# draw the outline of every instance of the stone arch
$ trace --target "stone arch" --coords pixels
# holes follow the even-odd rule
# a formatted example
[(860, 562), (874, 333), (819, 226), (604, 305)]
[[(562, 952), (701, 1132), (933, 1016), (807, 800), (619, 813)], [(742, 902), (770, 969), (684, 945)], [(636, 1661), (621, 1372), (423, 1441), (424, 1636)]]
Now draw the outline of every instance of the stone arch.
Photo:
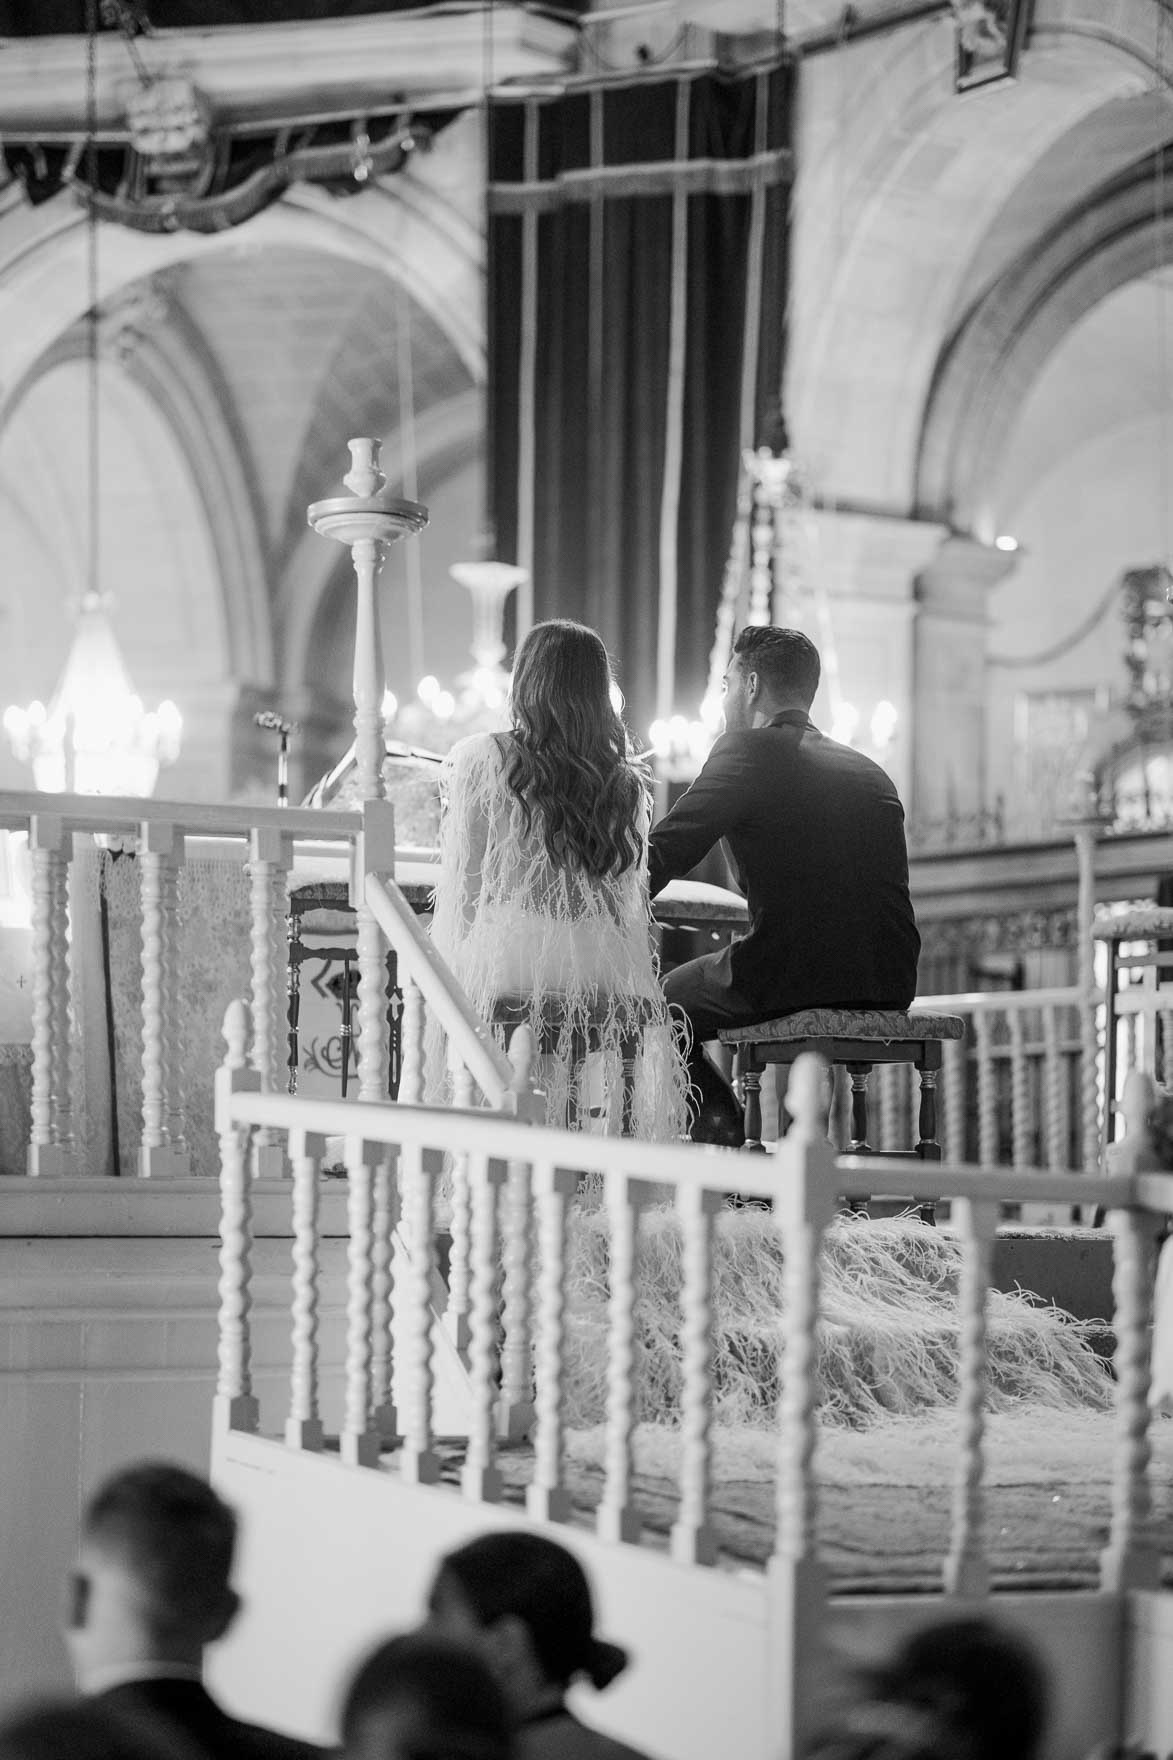
[[(179, 450), (204, 513), (208, 539), (215, 555), (218, 592), (215, 603), (225, 675), (266, 687), (272, 682), (274, 670), (272, 623), (256, 517), (246, 483), (231, 465), (237, 450), (226, 401), (201, 338), (179, 313), (170, 313), (167, 324), (132, 335), (125, 345), (118, 342), (120, 314), (117, 310), (102, 325), (100, 343), (109, 379), (111, 354), (117, 350), (121, 373), (143, 392), (165, 423)], [(9, 421), (39, 382), (62, 363), (86, 359), (89, 340), (77, 325), (43, 355), (6, 408)]]
[(1155, 15), (1151, 0), (1116, 9), (1111, 30), (1094, 30), (1078, 0), (1039, 0), (1018, 84), (958, 100), (951, 89), (952, 30), (948, 13), (820, 56), (803, 70), (810, 101), (800, 119), (794, 248), (801, 269), (792, 306), (787, 399), (795, 440), (823, 496), (842, 504), (906, 515), (916, 510), (923, 417), (943, 342), (975, 295), (975, 260), (1033, 169), (1099, 115), (1143, 100), (1154, 84)]
[[(342, 203), (314, 187), (298, 186), (240, 230), (258, 251), (286, 246), (318, 252), (373, 269), (402, 284), (442, 325), (474, 381), (484, 378), (483, 249), (474, 214), (480, 176), (469, 176), (469, 132), (461, 121), (443, 132), (429, 154), (421, 155), (411, 169)], [(45, 352), (87, 309), (87, 219), (67, 191), (49, 202), (8, 212), (0, 225), (0, 423), (26, 375)], [(100, 230), (98, 258), (99, 301), (104, 304), (130, 285), (173, 265), (210, 257), (239, 245), (238, 233), (149, 235), (105, 224)], [(463, 208), (452, 193), (462, 185), (466, 194)]]
[(989, 492), (1003, 451), (1017, 420), (1023, 397), (1056, 347), (1086, 313), (1122, 286), (1153, 271), (1157, 262), (1168, 262), (1173, 251), (1173, 215), (1154, 215), (1154, 167), (1148, 161), (1053, 234), (1041, 249), (1023, 258), (980, 300), (942, 355), (925, 410), (916, 487), (917, 508), (927, 517), (940, 518), (988, 543), (994, 538), (996, 519)]

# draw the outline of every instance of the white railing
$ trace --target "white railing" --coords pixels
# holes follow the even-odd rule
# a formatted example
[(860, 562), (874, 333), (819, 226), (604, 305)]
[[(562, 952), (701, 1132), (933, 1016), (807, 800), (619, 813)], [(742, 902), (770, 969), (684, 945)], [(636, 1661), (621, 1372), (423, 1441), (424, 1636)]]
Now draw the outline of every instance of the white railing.
[[(30, 1135), (26, 1163), (31, 1174), (91, 1172), (79, 1142), (96, 1143), (99, 1132), (83, 1133), (86, 1092), (103, 1084), (78, 1082), (78, 1070), (93, 1065), (77, 1028), (78, 947), (70, 912), (77, 881), (76, 854), (96, 839), (134, 848), (141, 906), (138, 997), (142, 1067), (135, 1124), (122, 1137), (141, 1140), (129, 1168), (149, 1177), (192, 1171), (195, 1140), (201, 1168), (214, 1152), (208, 1120), (215, 1028), (209, 1021), (200, 1050), (199, 1092), (185, 1029), (188, 1009), (178, 951), (185, 882), (182, 870), (209, 853), (232, 854), (247, 867), (239, 908), (246, 910), (254, 1030), (249, 1059), (267, 1092), (282, 1086), (288, 963), (287, 900), (293, 866), (328, 854), (357, 911), (359, 985), (359, 1096), (373, 1101), (387, 1092), (387, 944), (404, 967), (402, 1097), (417, 1102), (424, 1093), (418, 1013), (426, 1004), (459, 1047), (456, 1103), (472, 1096), (458, 1085), (470, 1081), (497, 1106), (516, 1088), (516, 1073), (440, 970), (412, 912), (383, 880), (395, 870), (394, 819), (388, 802), (372, 802), (360, 811), (219, 806), (26, 793), (0, 795), (0, 827), (28, 832), (31, 844), (33, 937)], [(920, 997), (916, 1007), (960, 1014), (970, 1023), (966, 1041), (946, 1044), (940, 1095), (941, 1136), (947, 1158), (1037, 1171), (1097, 1167), (1105, 1137), (1103, 1086), (1103, 996), (1092, 983), (1089, 936), (1078, 983), (1066, 988)], [(890, 1066), (876, 1073), (881, 1142), (913, 1141), (914, 1093), (908, 1070)], [(1137, 997), (1125, 989), (1118, 1000), (1121, 1069), (1137, 1049)], [(258, 1172), (285, 1172), (283, 1145), (261, 1133), (253, 1147)], [(202, 1129), (192, 1137), (192, 1097), (199, 1101)], [(1173, 1056), (1173, 1030), (1164, 1040), (1166, 1076)], [(214, 941), (219, 925), (211, 919), (204, 931)], [(463, 1178), (457, 1175), (457, 1203), (464, 1201)]]
[[(146, 1178), (191, 1172), (182, 1028), (187, 974), (180, 969), (180, 873), (186, 862), (206, 855), (229, 856), (245, 865), (248, 883), (251, 995), (255, 1031), (249, 1059), (265, 1091), (278, 1088), (285, 1028), (288, 878), (296, 860), (332, 860), (342, 880), (367, 866), (394, 867), (393, 812), (386, 802), (369, 803), (359, 812), (220, 806), (87, 796), (7, 793), (0, 795), (0, 829), (28, 832), (30, 850), (32, 939), (31, 1129), (26, 1169), (32, 1175), (85, 1173), (91, 1170), (80, 1146), (77, 1066), (82, 1057), (74, 1011), (80, 981), (76, 928), (78, 857), (84, 849), (104, 846), (135, 851), (141, 900), (141, 1139), (135, 1169)], [(386, 1068), (384, 947), (379, 943), (359, 946), (360, 997), (378, 996), (378, 1019), (364, 1015), (364, 1055)], [(262, 1136), (256, 1146), (260, 1172), (280, 1172), (284, 1151)], [(219, 925), (211, 918), (202, 931), (214, 943)]]
[[(533, 1469), (525, 1500), (534, 1516), (557, 1521), (569, 1515), (565, 1419), (568, 1372), (564, 1275), (570, 1214), (581, 1175), (601, 1179), (609, 1224), (606, 1440), (598, 1535), (618, 1545), (638, 1542), (641, 1526), (632, 1498), (636, 1389), (634, 1248), (640, 1210), (669, 1194), (683, 1234), (682, 1269), (679, 1512), (670, 1547), (676, 1560), (703, 1566), (716, 1558), (710, 1488), (716, 1394), (711, 1316), (715, 1216), (732, 1179), (745, 1197), (770, 1197), (783, 1244), (786, 1286), (777, 1442), (777, 1529), (770, 1570), (787, 1575), (816, 1618), (822, 1583), (815, 1536), (816, 1356), (821, 1238), (838, 1199), (865, 1198), (893, 1170), (890, 1160), (837, 1164), (819, 1118), (820, 1071), (814, 1058), (796, 1063), (790, 1097), (795, 1123), (772, 1157), (731, 1157), (728, 1151), (556, 1131), (499, 1113), (371, 1104), (351, 1105), (260, 1093), (244, 1064), (243, 1011), (235, 1013), (216, 1105), (223, 1149), (224, 1221), (218, 1426), (280, 1436), (293, 1451), (319, 1448), (312, 1313), (318, 1272), (311, 1208), (324, 1134), (344, 1133), (352, 1205), (343, 1459), (419, 1481), (434, 1478), (431, 1219), (444, 1156), (465, 1157), (472, 1214), (468, 1335), (469, 1419), (462, 1494), (481, 1504), (499, 1500), (498, 1443), (532, 1413)], [(1100, 1560), (1104, 1590), (1157, 1585), (1161, 1558), (1150, 1529), (1148, 1411), (1151, 1296), (1156, 1239), (1173, 1204), (1173, 1174), (1032, 1174), (1028, 1192), (1056, 1204), (1102, 1205), (1115, 1241), (1116, 1448), (1110, 1538)], [(942, 1584), (955, 1594), (984, 1594), (990, 1575), (983, 1501), (985, 1321), (992, 1244), (1000, 1205), (1020, 1199), (1028, 1188), (1015, 1172), (945, 1163), (932, 1167), (933, 1191), (950, 1201), (963, 1261), (956, 1317), (959, 1359), (958, 1444), (951, 1536), (942, 1564)], [(248, 1321), (249, 1253), (248, 1138), (258, 1128), (289, 1133), (294, 1166), (293, 1379), (288, 1413), (260, 1414), (253, 1396)], [(387, 1316), (373, 1316), (370, 1293), (379, 1230), (369, 1167), (394, 1158), (406, 1212), (414, 1216), (391, 1344), (397, 1396), (394, 1414), (383, 1405), (371, 1366), (386, 1353)], [(540, 1244), (537, 1292), (528, 1288), (532, 1221), (528, 1205), (505, 1201), (515, 1174), (532, 1193)]]
[[(940, 1133), (946, 1161), (963, 1162), (971, 1145), (981, 1165), (1056, 1172), (1076, 1166), (1088, 1171), (1100, 1165), (1103, 995), (1071, 986), (1008, 992), (971, 992), (918, 997), (913, 1009), (960, 1015), (967, 1021), (966, 1039), (945, 1043), (940, 1091)], [(887, 1143), (915, 1140), (904, 1120), (913, 1101), (908, 1070), (891, 1066), (881, 1073), (881, 1106), (890, 1108), (893, 1120), (881, 1140)]]

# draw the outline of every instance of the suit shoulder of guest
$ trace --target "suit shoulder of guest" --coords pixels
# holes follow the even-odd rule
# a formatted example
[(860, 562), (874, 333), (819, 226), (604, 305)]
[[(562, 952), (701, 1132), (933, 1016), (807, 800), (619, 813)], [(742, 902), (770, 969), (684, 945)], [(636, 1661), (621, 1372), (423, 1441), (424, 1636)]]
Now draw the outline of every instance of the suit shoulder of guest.
[(264, 1726), (229, 1717), (228, 1722), (233, 1726), (235, 1750), (240, 1760), (321, 1760), (337, 1751), (324, 1748)]

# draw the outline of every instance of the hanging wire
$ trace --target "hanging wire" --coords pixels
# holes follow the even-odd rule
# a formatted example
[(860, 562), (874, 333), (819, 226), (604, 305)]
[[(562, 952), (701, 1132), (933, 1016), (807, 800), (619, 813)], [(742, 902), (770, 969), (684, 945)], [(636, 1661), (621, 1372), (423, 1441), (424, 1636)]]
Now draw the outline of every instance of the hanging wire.
[[(1173, 546), (1170, 533), (1170, 497), (1173, 492), (1170, 469), (1171, 453), (1169, 360), (1164, 235), (1166, 219), (1165, 186), (1166, 164), (1166, 143), (1163, 138), (1156, 149), (1154, 187), (1154, 219), (1157, 350), (1157, 380), (1159, 405), (1158, 500), (1162, 565), (1168, 571), (1173, 560)], [(1165, 0), (1157, 0), (1156, 63), (1158, 90), (1164, 94), (1167, 88)]]
[[(415, 398), (410, 295), (401, 279), (397, 284), (397, 372), (399, 395), (399, 424), (402, 486), (405, 497), (412, 501), (418, 500), (418, 477), (415, 420)], [(425, 661), (421, 543), (418, 535), (409, 535), (404, 542), (404, 563), (406, 590), (409, 665), (412, 682), (416, 685), (425, 674)]]
[(98, 0), (87, 0), (86, 147), (87, 228), (86, 239), (87, 346), (88, 440), (87, 483), (89, 542), (85, 585), (88, 594), (98, 594), (100, 581), (99, 558), (99, 337), (98, 216), (95, 198), (98, 183), (97, 154), (97, 58)]

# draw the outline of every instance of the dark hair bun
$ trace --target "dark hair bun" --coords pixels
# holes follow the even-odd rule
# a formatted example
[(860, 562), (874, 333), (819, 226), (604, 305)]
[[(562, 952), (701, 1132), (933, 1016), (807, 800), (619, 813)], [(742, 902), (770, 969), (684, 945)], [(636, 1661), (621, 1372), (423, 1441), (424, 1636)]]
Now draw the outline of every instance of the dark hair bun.
[(598, 1691), (604, 1689), (626, 1669), (629, 1659), (628, 1652), (620, 1646), (592, 1637), (587, 1655), (584, 1659), (583, 1669), (591, 1683)]

